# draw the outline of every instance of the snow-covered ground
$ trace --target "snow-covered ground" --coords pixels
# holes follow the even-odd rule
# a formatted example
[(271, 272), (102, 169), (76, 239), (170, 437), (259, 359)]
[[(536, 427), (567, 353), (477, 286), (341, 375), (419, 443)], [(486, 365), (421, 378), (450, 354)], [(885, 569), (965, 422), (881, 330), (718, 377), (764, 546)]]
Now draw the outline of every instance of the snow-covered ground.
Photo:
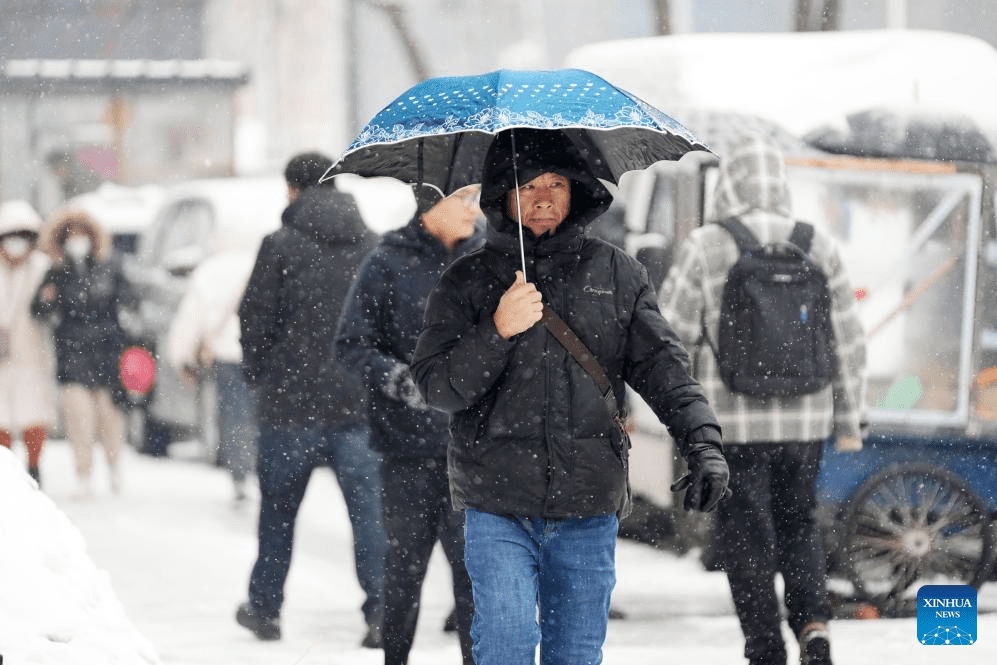
[[(298, 522), (298, 541), (287, 590), (282, 641), (263, 644), (233, 622), (235, 606), (245, 597), (248, 574), (255, 555), (256, 499), (237, 508), (232, 504), (230, 482), (224, 472), (195, 459), (195, 448), (176, 447), (174, 460), (127, 455), (124, 493), (117, 497), (104, 490), (88, 501), (73, 500), (72, 460), (68, 444), (59, 440), (48, 443), (42, 461), (44, 493), (36, 491), (22, 471), (23, 450), (16, 448), (14, 456), (0, 447), (0, 654), (7, 665), (231, 665), (292, 665), (381, 664), (381, 653), (358, 647), (362, 633), (361, 594), (353, 573), (348, 522), (341, 496), (330, 472), (323, 470), (314, 476)], [(665, 663), (741, 663), (742, 641), (722, 574), (704, 572), (695, 556), (681, 557), (623, 540), (618, 549), (618, 585), (613, 604), (628, 617), (611, 623), (603, 661), (608, 665), (658, 665)], [(832, 623), (834, 661), (854, 665), (881, 665), (888, 660), (906, 665), (941, 662), (980, 665), (997, 663), (997, 583), (980, 591), (979, 639), (974, 646), (943, 648), (923, 646), (916, 641), (916, 619), (846, 620)], [(456, 638), (440, 629), (452, 603), (447, 566), (437, 551), (423, 595), (424, 605), (411, 665), (436, 665), (460, 662)]]

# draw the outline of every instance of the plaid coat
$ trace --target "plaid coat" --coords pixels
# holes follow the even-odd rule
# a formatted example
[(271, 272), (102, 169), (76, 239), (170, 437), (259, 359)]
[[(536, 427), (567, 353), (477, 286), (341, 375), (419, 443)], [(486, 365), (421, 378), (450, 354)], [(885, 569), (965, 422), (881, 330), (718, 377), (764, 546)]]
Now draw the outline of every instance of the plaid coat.
[[(830, 436), (859, 436), (864, 400), (866, 350), (862, 328), (857, 315), (854, 295), (834, 241), (818, 228), (813, 239), (810, 255), (827, 277), (832, 294), (832, 318), (839, 369), (830, 386), (818, 392), (794, 398), (756, 399), (730, 392), (721, 380), (714, 355), (703, 335), (708, 334), (715, 348), (717, 344), (721, 297), (728, 270), (738, 259), (738, 249), (732, 237), (718, 224), (709, 224), (694, 230), (680, 248), (658, 296), (662, 312), (691, 354), (694, 375), (699, 381), (722, 426), (726, 444), (825, 440)], [(751, 137), (733, 150), (722, 162), (715, 198), (715, 220), (737, 215), (763, 243), (789, 239), (795, 220), (791, 214), (784, 162), (779, 150), (760, 137)]]

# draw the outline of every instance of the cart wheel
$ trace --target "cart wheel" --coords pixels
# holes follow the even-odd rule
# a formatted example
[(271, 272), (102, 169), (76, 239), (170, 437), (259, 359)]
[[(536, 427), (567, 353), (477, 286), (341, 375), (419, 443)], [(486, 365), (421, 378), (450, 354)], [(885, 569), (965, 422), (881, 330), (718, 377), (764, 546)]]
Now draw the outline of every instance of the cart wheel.
[(978, 588), (987, 578), (995, 547), (993, 530), (986, 510), (977, 495), (956, 475), (933, 466), (913, 464), (890, 468), (871, 477), (854, 493), (844, 516), (845, 535), (842, 545), (846, 567), (859, 595), (878, 605), (886, 613), (896, 613), (912, 602), (916, 603), (916, 588), (923, 584), (970, 584)]

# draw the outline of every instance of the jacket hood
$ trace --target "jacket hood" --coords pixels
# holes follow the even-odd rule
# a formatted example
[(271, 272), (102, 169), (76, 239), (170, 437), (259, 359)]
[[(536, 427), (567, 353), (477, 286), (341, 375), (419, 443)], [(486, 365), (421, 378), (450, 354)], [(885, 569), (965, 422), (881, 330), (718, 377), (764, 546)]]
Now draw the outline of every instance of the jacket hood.
[(735, 143), (721, 162), (719, 176), (716, 186), (714, 204), (715, 218), (719, 220), (741, 215), (754, 210), (764, 211), (788, 217), (792, 215), (784, 157), (776, 143), (760, 134), (750, 134)]
[[(505, 130), (497, 134), (486, 154), (482, 175), (480, 206), (492, 231), (517, 235), (517, 225), (506, 211), (507, 193), (515, 189), (517, 180), (520, 186), (546, 172), (553, 172), (566, 177), (571, 181), (571, 201), (568, 216), (556, 229), (555, 236), (569, 229), (580, 230), (608, 209), (613, 198), (608, 189), (593, 175), (583, 155), (570, 140), (557, 130), (540, 130), (528, 128), (520, 128), (512, 130)], [(533, 237), (529, 229), (524, 229), (527, 237)], [(513, 138), (515, 142), (515, 155), (512, 149)]]
[(421, 222), (420, 216), (418, 214), (413, 217), (403, 226), (385, 233), (382, 240), (383, 244), (394, 247), (414, 250), (419, 249), (429, 244), (432, 237), (425, 229)]
[(101, 262), (109, 258), (111, 249), (111, 241), (109, 235), (93, 216), (78, 208), (65, 207), (57, 210), (52, 214), (42, 230), (40, 236), (40, 246), (52, 259), (54, 263), (61, 263), (65, 258), (63, 244), (68, 234), (70, 226), (81, 229), (89, 235), (91, 243), (91, 253), (96, 261)]
[(372, 233), (363, 220), (354, 198), (351, 194), (326, 186), (308, 188), (285, 209), (282, 215), (282, 222), (284, 226), (298, 230), (322, 244), (328, 245), (357, 243), (366, 236)]
[(37, 237), (42, 225), (42, 218), (28, 202), (23, 200), (11, 200), (0, 203), (0, 237), (15, 234), (33, 238)]

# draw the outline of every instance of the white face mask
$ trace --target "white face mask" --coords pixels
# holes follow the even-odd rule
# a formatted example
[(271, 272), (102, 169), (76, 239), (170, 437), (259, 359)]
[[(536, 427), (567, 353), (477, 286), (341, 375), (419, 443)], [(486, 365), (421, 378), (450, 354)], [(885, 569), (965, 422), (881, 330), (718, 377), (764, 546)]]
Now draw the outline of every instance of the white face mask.
[(19, 259), (24, 257), (31, 249), (31, 243), (28, 239), (21, 236), (11, 236), (3, 239), (2, 246), (6, 254), (13, 259)]
[(91, 250), (92, 244), (89, 236), (79, 234), (75, 234), (68, 237), (64, 243), (64, 250), (69, 257), (77, 261), (81, 261), (89, 255)]

